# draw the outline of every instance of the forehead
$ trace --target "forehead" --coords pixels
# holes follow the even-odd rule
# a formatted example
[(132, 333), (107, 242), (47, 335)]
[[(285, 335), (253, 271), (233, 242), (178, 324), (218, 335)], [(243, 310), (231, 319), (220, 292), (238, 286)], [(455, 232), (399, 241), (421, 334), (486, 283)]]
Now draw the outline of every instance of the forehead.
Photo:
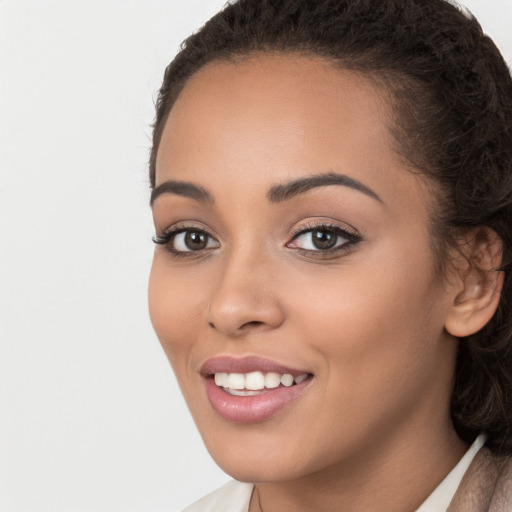
[[(303, 109), (310, 106), (307, 110), (321, 109), (326, 106), (334, 109), (338, 106), (346, 107), (345, 97), (356, 101), (360, 113), (371, 114), (378, 102), (383, 106), (381, 95), (383, 91), (373, 79), (373, 83), (361, 72), (352, 71), (339, 67), (331, 60), (318, 56), (289, 53), (258, 53), (234, 61), (221, 60), (212, 61), (197, 71), (186, 83), (173, 108), (174, 113), (192, 98), (195, 103), (202, 97), (204, 101), (203, 108), (209, 104), (213, 109), (221, 98), (229, 98), (231, 102), (242, 102), (250, 106), (259, 101), (260, 105), (280, 103), (285, 108), (292, 105), (301, 105)], [(367, 109), (360, 110), (367, 104)], [(369, 96), (373, 100), (368, 103)]]
[[(390, 115), (385, 99), (385, 93), (359, 74), (337, 68), (324, 58), (277, 54), (256, 56), (240, 62), (215, 61), (202, 68), (190, 78), (176, 101), (167, 120), (157, 158), (157, 168), (172, 154), (176, 157), (180, 148), (189, 147), (196, 141), (203, 145), (195, 150), (214, 152), (222, 147), (221, 139), (234, 145), (245, 135), (250, 134), (254, 151), (262, 141), (268, 154), (275, 147), (293, 143), (298, 156), (303, 145), (321, 146), (328, 154), (331, 141), (337, 146), (344, 143), (337, 137), (340, 126), (353, 126), (342, 138), (350, 137), (352, 143), (356, 142), (357, 129), (373, 140), (372, 147), (389, 147), (392, 141), (387, 127)], [(214, 143), (214, 147), (205, 146), (208, 140)], [(269, 138), (274, 139), (274, 144), (269, 145)], [(366, 147), (364, 152), (368, 153), (372, 148)]]
[(217, 61), (207, 65), (190, 78), (170, 112), (162, 137), (156, 163), (156, 186), (167, 180), (195, 181), (213, 190), (224, 188), (227, 182), (264, 192), (270, 185), (313, 173), (337, 171), (373, 185), (386, 195), (386, 190), (396, 189), (401, 181), (411, 179), (412, 174), (404, 171), (405, 163), (393, 150), (394, 142), (389, 129), (392, 117), (387, 92), (361, 74), (341, 69), (324, 58), (295, 55), (265, 54), (234, 62)]

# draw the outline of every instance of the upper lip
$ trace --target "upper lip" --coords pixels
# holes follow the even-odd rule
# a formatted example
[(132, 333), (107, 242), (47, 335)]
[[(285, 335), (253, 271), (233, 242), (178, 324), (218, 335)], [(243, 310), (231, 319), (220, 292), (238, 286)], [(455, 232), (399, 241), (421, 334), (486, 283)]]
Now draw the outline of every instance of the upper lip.
[(203, 363), (200, 369), (200, 373), (205, 376), (209, 376), (218, 373), (248, 373), (258, 371), (265, 373), (273, 372), (281, 374), (290, 374), (294, 376), (304, 375), (311, 372), (303, 370), (292, 368), (280, 363), (263, 357), (253, 356), (236, 357), (227, 355), (213, 357)]

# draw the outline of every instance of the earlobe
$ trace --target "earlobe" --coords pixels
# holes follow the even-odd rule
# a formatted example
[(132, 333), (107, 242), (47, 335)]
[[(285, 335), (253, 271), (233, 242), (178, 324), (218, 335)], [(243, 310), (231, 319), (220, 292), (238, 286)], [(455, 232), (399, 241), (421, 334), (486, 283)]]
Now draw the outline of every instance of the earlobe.
[(502, 242), (499, 236), (492, 230), (488, 228), (478, 228), (469, 233), (460, 247), (460, 253), (457, 258), (458, 262), (452, 278), (456, 281), (452, 285), (453, 295), (453, 300), (445, 321), (445, 329), (452, 335), (456, 337), (465, 337), (475, 333), (481, 329), (490, 321), (498, 306), (504, 279), (504, 273), (499, 270), (502, 260)]

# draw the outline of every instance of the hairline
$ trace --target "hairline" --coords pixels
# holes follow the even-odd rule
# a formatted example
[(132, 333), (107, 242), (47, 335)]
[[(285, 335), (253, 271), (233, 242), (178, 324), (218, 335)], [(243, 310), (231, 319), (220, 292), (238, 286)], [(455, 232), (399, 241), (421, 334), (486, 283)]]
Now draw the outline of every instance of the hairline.
[(444, 194), (440, 183), (429, 175), (430, 168), (418, 150), (415, 155), (420, 159), (414, 159), (399, 148), (408, 140), (403, 128), (405, 115), (399, 111), (400, 101), (398, 97), (399, 90), (424, 85), (420, 80), (406, 73), (392, 68), (388, 65), (376, 66), (371, 56), (363, 54), (352, 59), (340, 57), (326, 51), (314, 50), (311, 46), (302, 48), (292, 46), (280, 48), (276, 45), (265, 44), (259, 47), (240, 50), (225, 49), (210, 53), (189, 73), (172, 84), (171, 93), (166, 102), (164, 114), (155, 126), (155, 134), (151, 151), (150, 168), (150, 189), (154, 189), (156, 181), (156, 160), (161, 140), (169, 115), (189, 81), (199, 73), (219, 64), (228, 64), (235, 65), (268, 56), (294, 56), (323, 61), (335, 70), (348, 71), (371, 86), (386, 111), (387, 127), (392, 143), (392, 150), (403, 160), (408, 172), (418, 176), (435, 199), (428, 207), (430, 223), (429, 228), (430, 239), (429, 244), (433, 255), (436, 272), (446, 278), (448, 269), (448, 250), (456, 246), (455, 237), (450, 234), (440, 212)]

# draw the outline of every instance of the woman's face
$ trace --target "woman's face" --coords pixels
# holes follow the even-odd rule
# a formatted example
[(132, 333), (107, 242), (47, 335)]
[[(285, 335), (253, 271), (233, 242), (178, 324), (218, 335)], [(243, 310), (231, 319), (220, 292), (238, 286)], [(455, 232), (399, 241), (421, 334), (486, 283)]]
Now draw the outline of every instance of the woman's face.
[(334, 467), (348, 468), (390, 450), (421, 442), (427, 432), (449, 426), (448, 404), (457, 343), (444, 330), (444, 320), (452, 299), (436, 272), (430, 241), (428, 208), (433, 204), (424, 184), (395, 153), (388, 128), (390, 116), (384, 94), (355, 73), (336, 69), (322, 59), (296, 56), (261, 56), (239, 63), (214, 63), (200, 70), (186, 85), (168, 117), (158, 153), (153, 209), (157, 241), (149, 288), (150, 313), (157, 335), (171, 363), (192, 414), (212, 456), (227, 473), (246, 481), (285, 481)]

